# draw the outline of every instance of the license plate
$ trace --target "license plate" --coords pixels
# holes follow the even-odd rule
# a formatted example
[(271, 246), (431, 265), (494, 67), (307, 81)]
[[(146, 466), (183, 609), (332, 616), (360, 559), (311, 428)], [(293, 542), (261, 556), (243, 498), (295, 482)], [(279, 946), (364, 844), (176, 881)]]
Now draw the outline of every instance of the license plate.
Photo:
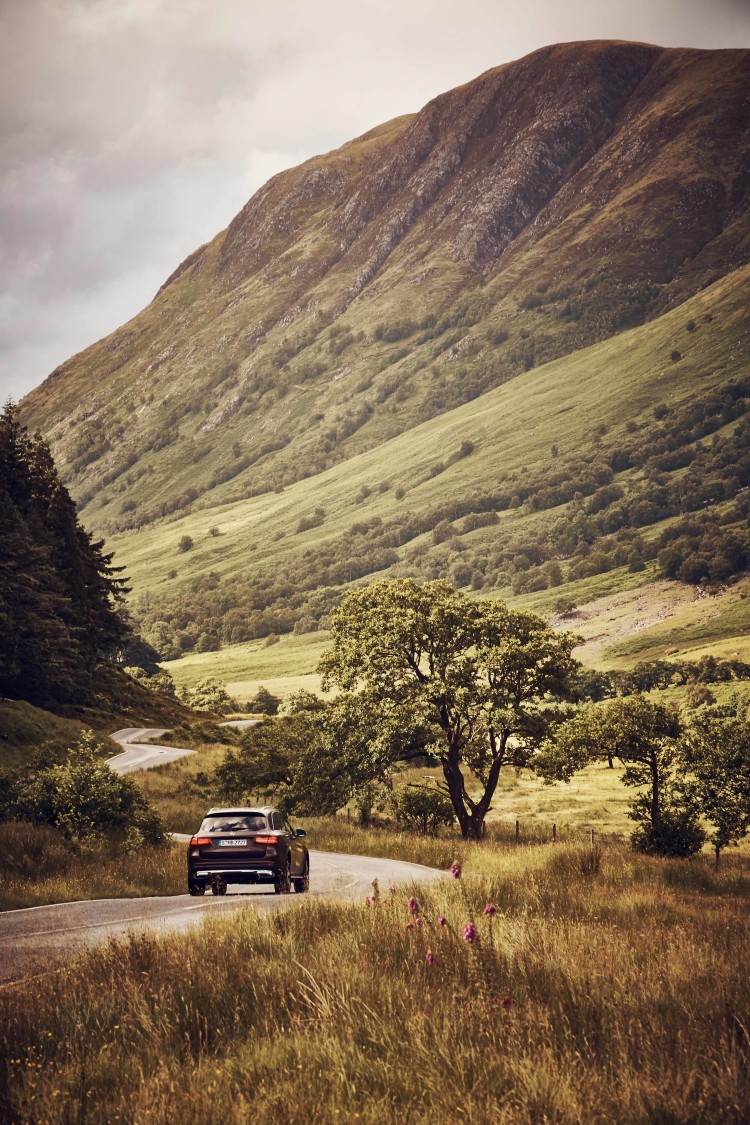
[(222, 847), (244, 847), (246, 844), (246, 840), (236, 839), (219, 839), (218, 844)]

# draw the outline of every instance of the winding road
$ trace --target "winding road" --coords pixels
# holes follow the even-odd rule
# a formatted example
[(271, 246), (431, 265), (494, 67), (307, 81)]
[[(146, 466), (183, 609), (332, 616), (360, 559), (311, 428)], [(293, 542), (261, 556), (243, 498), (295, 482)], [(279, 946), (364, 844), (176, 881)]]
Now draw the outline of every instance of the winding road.
[[(79, 901), (0, 912), (0, 982), (6, 983), (56, 969), (94, 945), (135, 932), (168, 933), (182, 931), (208, 917), (250, 907), (261, 911), (293, 907), (306, 897), (295, 894), (278, 896), (265, 886), (251, 887), (231, 884), (227, 896), (195, 899), (188, 895)], [(426, 882), (445, 877), (444, 873), (425, 866), (397, 860), (311, 851), (310, 894), (343, 901), (360, 900), (369, 892), (372, 879), (377, 878), (382, 887)], [(137, 739), (158, 738), (166, 732), (159, 728), (128, 728), (111, 736), (124, 747), (123, 753), (110, 760), (110, 765), (122, 773), (166, 763), (193, 751), (147, 744)], [(175, 842), (185, 843), (190, 837), (174, 833)]]
[(122, 774), (165, 764), (195, 752), (189, 749), (149, 744), (142, 740), (161, 737), (167, 732), (166, 728), (125, 728), (110, 735), (111, 739), (122, 746), (122, 752), (108, 759), (109, 766), (117, 773)]
[[(167, 728), (125, 728), (110, 735), (111, 739), (123, 747), (122, 752), (108, 759), (108, 763), (115, 772), (122, 774), (165, 764), (194, 753), (191, 749), (153, 744), (145, 740), (160, 738), (167, 732)], [(222, 721), (219, 726), (230, 726), (240, 729), (245, 729), (263, 721), (259, 719)]]

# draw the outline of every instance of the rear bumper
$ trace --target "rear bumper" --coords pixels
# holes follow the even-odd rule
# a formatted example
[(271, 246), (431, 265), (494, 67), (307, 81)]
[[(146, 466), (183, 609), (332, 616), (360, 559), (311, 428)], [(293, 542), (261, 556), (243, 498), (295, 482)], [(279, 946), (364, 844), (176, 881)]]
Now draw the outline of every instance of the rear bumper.
[(189, 882), (198, 883), (210, 883), (216, 875), (220, 877), (227, 883), (270, 883), (276, 880), (276, 872), (271, 867), (238, 867), (218, 865), (188, 871)]

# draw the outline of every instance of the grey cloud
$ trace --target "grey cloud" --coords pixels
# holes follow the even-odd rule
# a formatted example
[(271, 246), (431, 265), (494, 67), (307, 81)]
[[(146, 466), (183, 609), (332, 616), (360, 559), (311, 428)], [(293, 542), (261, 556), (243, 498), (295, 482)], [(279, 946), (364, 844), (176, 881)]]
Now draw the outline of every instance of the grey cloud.
[(608, 0), (524, 0), (356, 0), (48, 0), (0, 0), (0, 243), (3, 267), (0, 295), (0, 391), (20, 396), (70, 355), (137, 313), (181, 259), (223, 227), (266, 178), (314, 153), (330, 149), (388, 118), (415, 110), (437, 93), (547, 43), (582, 38), (625, 38), (708, 47), (747, 44), (750, 28), (747, 0)]

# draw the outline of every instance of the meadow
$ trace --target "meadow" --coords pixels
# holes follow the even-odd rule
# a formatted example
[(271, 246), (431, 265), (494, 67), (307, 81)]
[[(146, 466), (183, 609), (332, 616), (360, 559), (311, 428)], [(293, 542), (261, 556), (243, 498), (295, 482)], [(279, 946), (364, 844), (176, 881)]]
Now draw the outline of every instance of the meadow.
[(263, 1115), (279, 1122), (393, 1121), (552, 1122), (745, 1122), (750, 1116), (749, 864), (734, 856), (716, 874), (705, 860), (685, 862), (640, 858), (619, 845), (560, 844), (517, 848), (496, 843), (474, 845), (464, 856), (464, 878), (391, 892), (382, 885), (370, 905), (293, 898), (288, 910), (263, 917), (245, 909), (228, 920), (209, 920), (186, 935), (111, 942), (62, 971), (0, 990), (0, 1053), (4, 1060), (0, 1115), (13, 1122), (246, 1122)]

